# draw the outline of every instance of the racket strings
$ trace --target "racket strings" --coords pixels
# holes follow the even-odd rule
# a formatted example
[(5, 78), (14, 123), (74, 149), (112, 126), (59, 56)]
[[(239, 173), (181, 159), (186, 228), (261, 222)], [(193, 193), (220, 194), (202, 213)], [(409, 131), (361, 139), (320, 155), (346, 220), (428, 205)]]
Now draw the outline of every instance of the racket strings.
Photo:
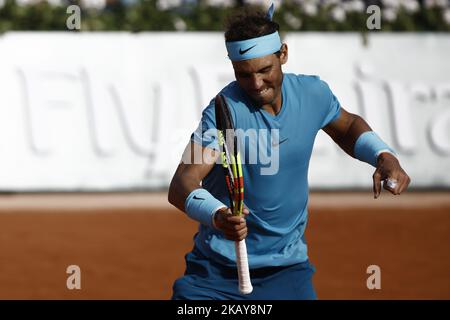
[(229, 110), (225, 99), (221, 94), (218, 101), (216, 98), (216, 123), (218, 131), (219, 145), (221, 153), (222, 166), (224, 169), (225, 179), (229, 195), (230, 203), (230, 208), (234, 216), (242, 214), (244, 195), (244, 184), (242, 170), (242, 165), (238, 148), (237, 139)]
[(227, 161), (223, 165), (227, 167), (228, 173), (225, 178), (226, 178), (227, 187), (230, 195), (230, 208), (234, 216), (242, 213), (241, 205), (240, 203), (243, 198), (243, 192), (241, 192), (241, 187), (243, 184), (243, 176), (239, 177), (236, 158), (233, 154), (231, 154), (227, 145), (226, 140), (223, 146), (223, 154), (225, 155), (222, 160)]

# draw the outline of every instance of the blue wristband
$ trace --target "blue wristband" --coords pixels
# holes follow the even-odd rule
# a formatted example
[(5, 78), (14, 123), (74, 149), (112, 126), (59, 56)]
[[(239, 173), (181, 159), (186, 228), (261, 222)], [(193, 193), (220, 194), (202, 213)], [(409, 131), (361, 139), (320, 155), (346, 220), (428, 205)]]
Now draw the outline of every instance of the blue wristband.
[(396, 156), (396, 152), (392, 149), (384, 142), (381, 139), (375, 132), (371, 131), (367, 131), (360, 135), (355, 143), (354, 148), (354, 154), (355, 158), (370, 164), (376, 168), (378, 156), (383, 152), (388, 152)]
[(214, 215), (217, 210), (221, 208), (228, 207), (213, 196), (205, 189), (200, 188), (192, 191), (188, 196), (185, 201), (185, 210), (188, 216), (197, 221), (205, 225), (210, 227), (214, 227), (213, 220)]

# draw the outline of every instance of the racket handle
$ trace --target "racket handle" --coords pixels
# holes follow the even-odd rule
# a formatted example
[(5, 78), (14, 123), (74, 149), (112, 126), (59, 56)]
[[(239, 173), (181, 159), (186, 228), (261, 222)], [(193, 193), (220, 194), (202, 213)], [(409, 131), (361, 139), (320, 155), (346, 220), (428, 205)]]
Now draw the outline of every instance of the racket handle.
[(236, 240), (235, 245), (237, 260), (237, 264), (239, 283), (239, 291), (243, 294), (250, 294), (253, 290), (253, 288), (250, 279), (250, 275), (248, 261), (247, 250), (246, 245), (245, 240), (237, 241)]

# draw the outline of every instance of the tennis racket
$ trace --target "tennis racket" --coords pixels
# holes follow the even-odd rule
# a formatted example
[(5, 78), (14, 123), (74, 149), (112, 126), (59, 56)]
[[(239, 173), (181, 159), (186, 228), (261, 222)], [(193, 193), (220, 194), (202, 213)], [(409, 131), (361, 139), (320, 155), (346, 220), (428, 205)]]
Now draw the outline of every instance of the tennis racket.
[[(238, 151), (237, 138), (235, 134), (232, 118), (226, 101), (223, 95), (218, 94), (215, 99), (215, 107), (216, 125), (218, 133), (218, 138), (221, 155), (221, 163), (223, 168), (230, 201), (230, 209), (234, 215), (242, 215), (244, 195), (244, 184), (240, 154)], [(248, 294), (252, 292), (253, 288), (250, 279), (246, 244), (245, 239), (240, 241), (236, 241), (235, 245), (237, 261), (237, 267), (239, 283), (239, 291), (243, 294)]]

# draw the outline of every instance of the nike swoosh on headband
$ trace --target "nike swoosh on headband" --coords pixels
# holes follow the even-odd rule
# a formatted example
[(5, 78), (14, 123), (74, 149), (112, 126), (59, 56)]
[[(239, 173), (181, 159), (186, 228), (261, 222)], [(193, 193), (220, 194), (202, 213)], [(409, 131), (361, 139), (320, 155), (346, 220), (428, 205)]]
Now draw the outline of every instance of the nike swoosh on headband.
[(193, 199), (200, 200), (206, 200), (203, 198), (201, 198), (195, 195), (194, 194)]
[(252, 46), (245, 50), (240, 49), (239, 52), (242, 56), (244, 54), (256, 46), (256, 44)]

